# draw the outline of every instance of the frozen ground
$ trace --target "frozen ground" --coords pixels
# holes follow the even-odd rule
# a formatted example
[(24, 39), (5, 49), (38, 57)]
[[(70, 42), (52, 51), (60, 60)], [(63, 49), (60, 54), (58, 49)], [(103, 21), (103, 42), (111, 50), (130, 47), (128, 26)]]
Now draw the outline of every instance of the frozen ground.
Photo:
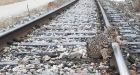
[(53, 0), (26, 0), (28, 1), (24, 1), (20, 2), (7, 5), (1, 6), (0, 7), (0, 12), (1, 10), (0, 15), (0, 19), (6, 18), (9, 17), (19, 15), (24, 13), (27, 12), (27, 3), (29, 6), (29, 10), (31, 10), (37, 8), (46, 4), (50, 2), (51, 1), (55, 1)]

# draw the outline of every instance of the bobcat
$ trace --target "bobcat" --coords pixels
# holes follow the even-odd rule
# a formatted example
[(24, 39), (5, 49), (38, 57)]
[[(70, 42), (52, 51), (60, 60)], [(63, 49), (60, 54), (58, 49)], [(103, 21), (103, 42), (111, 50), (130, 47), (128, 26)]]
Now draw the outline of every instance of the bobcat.
[(121, 41), (116, 38), (118, 37), (118, 32), (116, 27), (111, 27), (107, 28), (107, 30), (103, 32), (101, 32), (94, 37), (94, 38), (88, 40), (90, 41), (87, 41), (87, 54), (89, 58), (97, 59), (102, 58), (103, 58), (103, 60), (104, 62), (108, 60), (108, 59), (111, 55), (112, 52), (111, 47), (111, 43), (114, 42), (118, 42), (119, 41), (119, 42)]

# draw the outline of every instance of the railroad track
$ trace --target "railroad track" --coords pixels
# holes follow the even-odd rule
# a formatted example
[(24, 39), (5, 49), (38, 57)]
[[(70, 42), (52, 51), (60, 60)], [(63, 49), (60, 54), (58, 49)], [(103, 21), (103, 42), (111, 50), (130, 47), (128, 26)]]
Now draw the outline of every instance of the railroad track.
[[(52, 75), (61, 74), (59, 75), (66, 74), (64, 75), (71, 74), (79, 74), (83, 73), (88, 74), (100, 74), (99, 70), (97, 70), (90, 66), (95, 64), (87, 59), (86, 58), (86, 40), (95, 36), (96, 32), (97, 15), (95, 2), (91, 0), (83, 0), (77, 1), (79, 0), (74, 0), (68, 4), (72, 7), (67, 8), (65, 7), (66, 5), (58, 11), (56, 12), (50, 13), (46, 16), (40, 17), (36, 22), (35, 20), (27, 24), (19, 29), (18, 28), (12, 32), (9, 33), (5, 35), (2, 35), (1, 44), (2, 47), (4, 43), (10, 40), (10, 41), (14, 38), (14, 43), (8, 42), (9, 46), (4, 49), (4, 51), (6, 50), (1, 57), (1, 64), (0, 62), (2, 72), (6, 72), (11, 74), (20, 75), (24, 74), (41, 75)], [(12, 38), (7, 40), (7, 37), (11, 37)], [(32, 31), (34, 32), (29, 33), (27, 32)], [(26, 35), (26, 37), (20, 37), (23, 36)], [(19, 35), (20, 36), (15, 36), (15, 35)]]
[[(130, 52), (134, 53), (131, 55), (137, 56), (138, 50), (133, 51), (127, 50), (128, 52), (123, 51), (123, 55), (121, 51), (122, 50), (128, 48), (128, 46), (133, 44), (134, 46), (140, 44), (137, 42), (132, 42), (128, 41), (130, 38), (127, 39), (126, 37), (137, 38), (126, 34), (136, 35), (135, 27), (130, 26), (129, 23), (122, 19), (122, 17), (117, 11), (112, 8), (109, 7), (105, 1), (93, 0), (73, 0), (59, 8), (44, 15), (38, 18), (12, 30), (10, 30), (0, 35), (0, 46), (1, 50), (0, 65), (0, 72), (7, 75), (73, 75), (71, 74), (78, 75), (93, 75), (91, 74), (100, 75), (105, 75), (103, 74), (113, 75), (117, 74), (124, 75), (130, 75), (128, 71), (127, 67), (132, 70), (130, 71), (135, 71), (132, 66), (135, 65), (134, 63), (129, 65), (125, 63), (126, 60), (130, 58)], [(104, 32), (113, 25), (114, 26), (118, 26), (120, 31), (120, 35), (128, 42), (123, 43), (123, 47), (119, 47), (119, 44), (115, 42), (111, 42), (112, 48), (112, 52), (113, 50), (115, 56), (114, 58), (113, 54), (109, 62), (110, 63), (104, 64), (102, 58), (96, 59), (92, 59), (88, 57), (87, 52), (87, 43), (88, 39), (92, 39), (90, 41), (95, 38), (100, 31)], [(95, 55), (91, 54), (96, 57), (96, 53)], [(115, 58), (116, 56), (116, 61), (115, 63)], [(117, 67), (118, 65), (118, 71), (117, 69), (116, 65)], [(3, 47), (6, 46), (8, 47)]]
[[(122, 52), (127, 66), (130, 71), (130, 74), (133, 75), (138, 75), (139, 73), (139, 44), (140, 46), (139, 39), (139, 23), (135, 21), (136, 22), (132, 21), (128, 21), (130, 20), (126, 17), (124, 16), (126, 15), (121, 15), (123, 14), (113, 8), (110, 7), (109, 2), (102, 1), (102, 3), (103, 5), (108, 18), (109, 18), (109, 21), (111, 25), (116, 26), (119, 28), (119, 32), (121, 33), (119, 33), (123, 40), (122, 45), (120, 48)], [(127, 75), (126, 73), (125, 75)], [(119, 56), (118, 57), (119, 59)]]

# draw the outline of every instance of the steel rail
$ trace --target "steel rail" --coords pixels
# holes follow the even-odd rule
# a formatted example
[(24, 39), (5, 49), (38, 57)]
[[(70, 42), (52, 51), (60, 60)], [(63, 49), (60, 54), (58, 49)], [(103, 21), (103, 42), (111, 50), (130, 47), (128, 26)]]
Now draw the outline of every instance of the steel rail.
[(2, 33), (0, 33), (0, 51), (3, 47), (7, 46), (7, 43), (10, 42), (11, 42), (15, 39), (19, 39), (23, 37), (34, 30), (34, 27), (39, 26), (41, 26), (45, 24), (46, 22), (47, 24), (46, 20), (53, 15), (59, 13), (57, 12), (62, 12), (64, 8), (65, 10), (66, 8), (71, 6), (79, 0), (72, 0), (59, 7), (47, 13), (40, 16), (35, 19), (28, 22), (24, 24), (19, 25), (18, 24), (16, 28), (13, 28), (9, 30)]
[(114, 53), (117, 63), (117, 65), (119, 69), (120, 75), (130, 75), (127, 67), (124, 60), (122, 53), (118, 44), (119, 43), (114, 42), (113, 44), (112, 42), (112, 46)]
[[(121, 51), (120, 48), (119, 44), (115, 42), (113, 42), (112, 45), (113, 50), (116, 60), (119, 71), (120, 75), (130, 75), (127, 67), (125, 62)], [(100, 10), (102, 14), (104, 22), (105, 22), (105, 27), (107, 28), (111, 26), (111, 25), (104, 10), (100, 2), (98, 1), (100, 0), (96, 0), (98, 4)]]
[(103, 8), (101, 5), (102, 4), (98, 1), (100, 0), (97, 0), (98, 5), (100, 8), (101, 14), (102, 12), (103, 19), (105, 23), (105, 25), (107, 28), (111, 26), (110, 22), (109, 21)]

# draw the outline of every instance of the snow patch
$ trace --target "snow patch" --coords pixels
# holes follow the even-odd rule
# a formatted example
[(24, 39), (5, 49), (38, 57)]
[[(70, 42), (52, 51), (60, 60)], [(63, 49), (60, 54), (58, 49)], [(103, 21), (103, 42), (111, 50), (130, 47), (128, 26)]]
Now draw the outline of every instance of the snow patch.
[(24, 1), (12, 4), (1, 6), (0, 7), (0, 12), (1, 10), (0, 14), (0, 18), (2, 18), (14, 16), (22, 14), (26, 12), (28, 13), (27, 4), (29, 8), (29, 10), (32, 10), (39, 7), (47, 4), (52, 1), (55, 1), (53, 0), (26, 0), (28, 1)]

